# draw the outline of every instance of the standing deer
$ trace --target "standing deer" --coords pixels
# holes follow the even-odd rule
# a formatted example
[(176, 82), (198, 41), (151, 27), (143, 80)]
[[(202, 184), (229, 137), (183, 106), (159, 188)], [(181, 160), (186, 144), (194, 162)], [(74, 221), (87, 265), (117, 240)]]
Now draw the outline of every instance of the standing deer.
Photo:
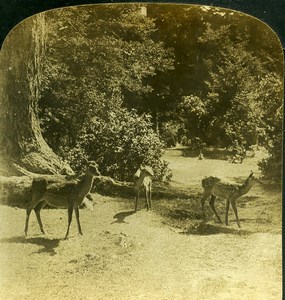
[(85, 197), (91, 190), (93, 182), (93, 176), (99, 175), (98, 166), (96, 162), (91, 161), (88, 165), (86, 172), (79, 180), (71, 180), (64, 182), (48, 184), (46, 179), (42, 178), (33, 180), (32, 185), (32, 198), (26, 211), (27, 212), (26, 217), (25, 234), (27, 237), (29, 219), (31, 211), (34, 209), (41, 232), (45, 234), (40, 216), (40, 212), (46, 203), (54, 207), (64, 208), (68, 208), (68, 225), (65, 239), (67, 239), (72, 218), (73, 210), (75, 211), (79, 234), (83, 235), (79, 219), (79, 207), (82, 203)]
[(137, 171), (134, 176), (135, 178), (135, 187), (136, 195), (135, 208), (135, 212), (137, 212), (138, 201), (139, 199), (140, 191), (142, 188), (145, 192), (145, 198), (147, 210), (151, 209), (152, 187), (152, 176), (154, 176), (154, 173), (151, 167), (147, 166), (141, 166)]
[(238, 227), (241, 227), (238, 216), (236, 205), (236, 201), (243, 195), (249, 192), (249, 191), (255, 183), (261, 183), (261, 181), (253, 176), (253, 172), (252, 172), (241, 186), (237, 184), (223, 181), (219, 178), (215, 177), (207, 177), (202, 180), (202, 186), (204, 190), (204, 195), (201, 201), (202, 211), (205, 220), (206, 216), (204, 210), (204, 204), (206, 200), (210, 198), (209, 204), (212, 210), (220, 223), (222, 222), (214, 206), (215, 201), (217, 197), (226, 199), (226, 215), (225, 222), (228, 226), (228, 217), (229, 205), (230, 203), (235, 214), (236, 220)]

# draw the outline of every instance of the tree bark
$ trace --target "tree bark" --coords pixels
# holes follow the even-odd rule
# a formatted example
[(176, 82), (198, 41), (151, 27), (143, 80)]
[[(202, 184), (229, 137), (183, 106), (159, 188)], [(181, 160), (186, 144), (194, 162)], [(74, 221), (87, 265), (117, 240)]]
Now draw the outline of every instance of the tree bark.
[(39, 14), (24, 21), (15, 27), (9, 34), (5, 40), (0, 55), (0, 93), (1, 91), (0, 103), (0, 175), (8, 176), (15, 175), (21, 175), (27, 170), (31, 172), (45, 174), (56, 174), (73, 173), (68, 165), (62, 162), (46, 143), (42, 136), (38, 114), (38, 102), (41, 96), (42, 88), (42, 70), (44, 61), (46, 42), (46, 26), (44, 14)]

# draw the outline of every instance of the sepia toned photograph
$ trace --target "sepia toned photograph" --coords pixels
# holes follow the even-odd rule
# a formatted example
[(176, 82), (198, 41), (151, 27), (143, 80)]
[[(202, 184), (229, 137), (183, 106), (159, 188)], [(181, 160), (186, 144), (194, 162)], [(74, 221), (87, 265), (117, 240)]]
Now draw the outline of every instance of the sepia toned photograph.
[(23, 20), (10, 31), (3, 42), (0, 56), (0, 299), (47, 299), (94, 299), (98, 300), (177, 299), (207, 300), (282, 299), (282, 184), (284, 59), (282, 46), (277, 35), (267, 24), (245, 13), (213, 6), (185, 4), (125, 3), (69, 6), (45, 11)]

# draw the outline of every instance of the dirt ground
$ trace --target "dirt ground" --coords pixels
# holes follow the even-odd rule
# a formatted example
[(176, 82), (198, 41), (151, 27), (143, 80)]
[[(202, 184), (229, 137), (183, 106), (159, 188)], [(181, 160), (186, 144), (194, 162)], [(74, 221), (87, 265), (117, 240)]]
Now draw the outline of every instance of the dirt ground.
[[(67, 223), (67, 211), (60, 209), (43, 209), (42, 219), (49, 235), (41, 235), (34, 215), (32, 213), (28, 239), (23, 236), (25, 217), (25, 210), (4, 206), (0, 206), (0, 214), (2, 225), (0, 229), (0, 299), (139, 299), (194, 299), (255, 299), (274, 300), (282, 298), (281, 281), (281, 193), (278, 187), (266, 184), (254, 186), (250, 192), (241, 198), (237, 204), (242, 228), (238, 228), (232, 211), (230, 211), (229, 226), (217, 224), (207, 207), (207, 222), (202, 221), (199, 210), (199, 200), (202, 194), (200, 180), (205, 175), (222, 175), (234, 180), (243, 180), (256, 163), (253, 159), (240, 165), (234, 165), (224, 161), (190, 158), (183, 157), (177, 152), (167, 152), (166, 155), (174, 172), (173, 185), (189, 186), (189, 199), (176, 199), (166, 200), (156, 198), (154, 189), (153, 210), (148, 212), (143, 207), (143, 200), (141, 200), (141, 210), (133, 214), (134, 199), (114, 198), (94, 194), (94, 210), (80, 210), (80, 217), (84, 236), (78, 236), (75, 219), (72, 224), (70, 239), (63, 240)], [(216, 207), (224, 220), (224, 202), (220, 200)]]

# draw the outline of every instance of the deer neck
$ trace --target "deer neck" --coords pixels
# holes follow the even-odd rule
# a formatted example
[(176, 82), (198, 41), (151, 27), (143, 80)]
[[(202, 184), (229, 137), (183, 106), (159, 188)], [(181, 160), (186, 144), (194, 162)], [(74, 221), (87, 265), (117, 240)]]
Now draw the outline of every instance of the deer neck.
[(240, 196), (244, 195), (244, 194), (248, 193), (254, 184), (254, 183), (248, 180), (241, 186), (240, 185), (239, 192)]
[(145, 177), (146, 177), (146, 174), (141, 174), (139, 178), (136, 183), (136, 188), (138, 189), (143, 185)]
[(93, 175), (89, 174), (86, 174), (81, 178), (80, 182), (81, 190), (80, 188), (81, 192), (81, 193), (85, 193), (87, 194), (90, 190), (92, 186), (93, 182)]

